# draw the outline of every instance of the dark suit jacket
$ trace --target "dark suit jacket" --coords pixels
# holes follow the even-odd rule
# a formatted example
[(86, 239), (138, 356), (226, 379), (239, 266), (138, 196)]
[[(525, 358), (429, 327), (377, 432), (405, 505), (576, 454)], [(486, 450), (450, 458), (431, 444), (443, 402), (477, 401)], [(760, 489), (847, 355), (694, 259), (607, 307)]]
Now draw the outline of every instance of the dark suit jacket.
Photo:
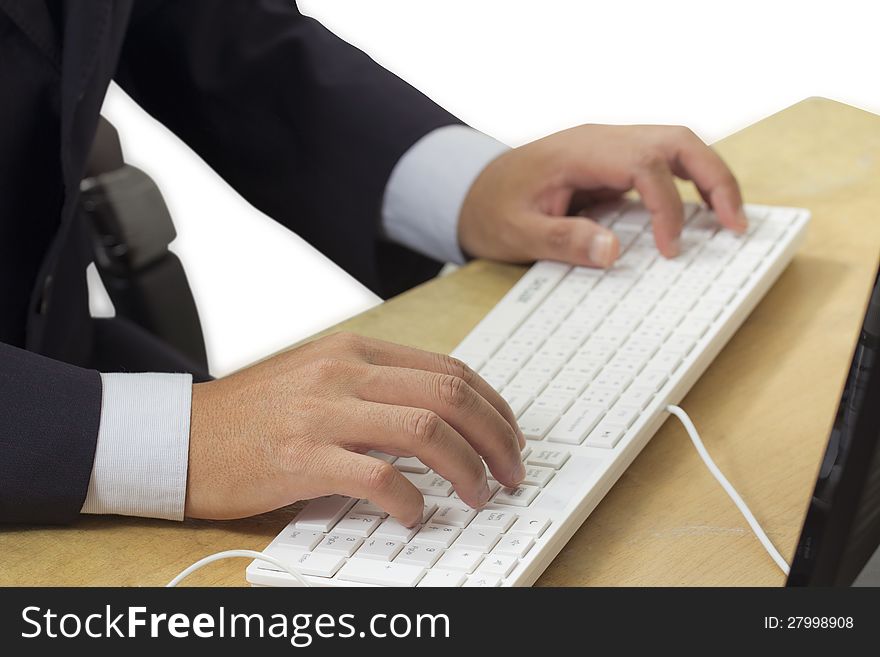
[(388, 296), (432, 275), (439, 264), (381, 240), (380, 205), (389, 173), (402, 154), (421, 136), (456, 119), (297, 10), (290, 0), (215, 2), (211, 0), (0, 0), (0, 481), (0, 522), (63, 522), (75, 519), (85, 498), (95, 450), (102, 394), (98, 371), (187, 371), (187, 360), (131, 323), (89, 318), (85, 270), (92, 257), (87, 231), (75, 212), (79, 185), (105, 93), (112, 78), (142, 106), (177, 134), (256, 207), (291, 228), (380, 295)]

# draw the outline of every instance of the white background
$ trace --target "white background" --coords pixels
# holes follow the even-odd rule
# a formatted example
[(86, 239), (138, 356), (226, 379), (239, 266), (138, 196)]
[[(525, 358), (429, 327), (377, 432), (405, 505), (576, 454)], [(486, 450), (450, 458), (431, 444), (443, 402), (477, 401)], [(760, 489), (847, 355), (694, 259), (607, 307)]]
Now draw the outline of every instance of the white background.
[[(870, 0), (776, 0), (724, 2), (689, 0), (585, 0), (528, 2), (512, 0), (305, 0), (298, 6), (473, 126), (513, 146), (571, 125), (587, 122), (624, 123), (645, 122), (686, 124), (710, 143), (807, 96), (823, 95), (880, 113), (879, 49), (877, 44), (880, 4)], [(293, 235), (248, 205), (196, 156), (115, 88), (111, 89), (103, 111), (121, 132), (127, 159), (155, 177), (171, 209), (179, 235), (173, 246), (186, 266), (203, 321), (213, 374), (220, 376), (378, 302), (377, 298)], [(95, 297), (93, 310), (107, 313), (107, 302)]]

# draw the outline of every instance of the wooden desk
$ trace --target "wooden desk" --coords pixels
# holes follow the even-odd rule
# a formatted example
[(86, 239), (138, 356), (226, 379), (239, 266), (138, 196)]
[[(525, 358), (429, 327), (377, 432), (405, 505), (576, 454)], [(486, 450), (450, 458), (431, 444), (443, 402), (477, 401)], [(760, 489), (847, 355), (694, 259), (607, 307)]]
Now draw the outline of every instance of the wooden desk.
[[(738, 173), (748, 201), (808, 207), (814, 212), (808, 240), (788, 269), (682, 403), (699, 427), (711, 453), (786, 556), (791, 557), (847, 368), (880, 250), (880, 117), (823, 99), (808, 99), (725, 140), (717, 146)], [(784, 579), (748, 529), (742, 517), (702, 465), (678, 422), (667, 422), (540, 578), (537, 585), (781, 585)], [(219, 549), (263, 548), (291, 517), (291, 508), (240, 521), (173, 523), (138, 519), (87, 517), (68, 528), (0, 528), (0, 585), (160, 585), (192, 562)], [(426, 284), (336, 327), (438, 351), (450, 351), (518, 278), (524, 269), (477, 261), (451, 275)], [(245, 585), (243, 559), (217, 563), (188, 579), (188, 584)]]

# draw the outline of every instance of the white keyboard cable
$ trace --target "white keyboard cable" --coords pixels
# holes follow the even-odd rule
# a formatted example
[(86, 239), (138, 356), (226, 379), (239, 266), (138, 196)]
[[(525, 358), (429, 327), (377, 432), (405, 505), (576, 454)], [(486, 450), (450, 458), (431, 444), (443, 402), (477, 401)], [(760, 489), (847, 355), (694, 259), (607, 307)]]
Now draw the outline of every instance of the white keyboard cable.
[(261, 552), (243, 549), (238, 549), (219, 552), (205, 557), (186, 568), (169, 582), (165, 587), (175, 587), (184, 579), (194, 572), (211, 563), (220, 560), (230, 558), (249, 558), (264, 561), (282, 569), (293, 577), (297, 582), (306, 587), (312, 586), (302, 575), (291, 568), (278, 559), (274, 557)]
[(700, 438), (698, 431), (687, 413), (681, 408), (675, 405), (667, 405), (666, 410), (680, 420), (700, 457), (710, 472), (729, 496), (745, 518), (754, 533), (763, 546), (782, 571), (788, 576), (790, 567), (771, 541), (741, 497), (719, 469), (710, 456)]

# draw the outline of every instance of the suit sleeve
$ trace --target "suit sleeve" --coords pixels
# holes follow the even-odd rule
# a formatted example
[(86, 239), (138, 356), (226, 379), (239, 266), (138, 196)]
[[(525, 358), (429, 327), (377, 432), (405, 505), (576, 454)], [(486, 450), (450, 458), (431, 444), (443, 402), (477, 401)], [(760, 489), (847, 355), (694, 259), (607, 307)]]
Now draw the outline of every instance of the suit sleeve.
[(94, 459), (101, 411), (102, 390), (99, 372), (76, 367), (0, 343), (0, 522), (63, 523), (76, 519), (85, 500)]
[(300, 12), (291, 0), (257, 0), (223, 3), (204, 0), (181, 2), (141, 2), (135, 6), (116, 78), (121, 85), (142, 107), (177, 134), (254, 206), (289, 227), (382, 297), (393, 294), (433, 274), (440, 264), (382, 239), (380, 215), (385, 187), (394, 166), (411, 145), (436, 128), (461, 122), (410, 86)]

